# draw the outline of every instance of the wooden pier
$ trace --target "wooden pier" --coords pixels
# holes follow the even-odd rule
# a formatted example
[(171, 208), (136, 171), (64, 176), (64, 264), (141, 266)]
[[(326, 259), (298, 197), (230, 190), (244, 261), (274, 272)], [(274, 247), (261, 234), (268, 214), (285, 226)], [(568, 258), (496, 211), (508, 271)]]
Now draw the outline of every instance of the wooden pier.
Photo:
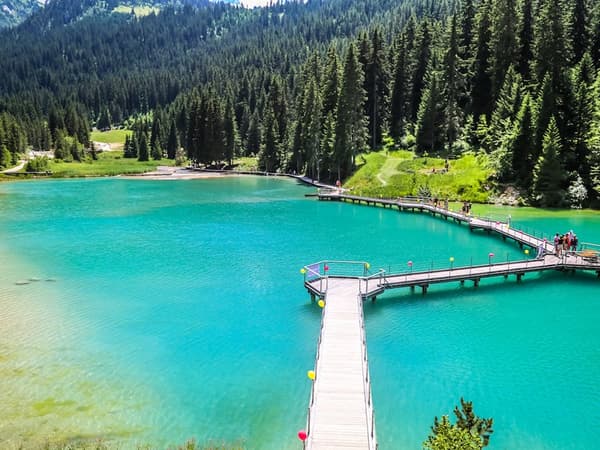
[[(580, 252), (566, 252), (559, 256), (555, 255), (554, 245), (546, 239), (512, 228), (509, 223), (473, 217), (414, 199), (381, 199), (353, 196), (338, 190), (328, 190), (317, 193), (320, 200), (344, 201), (429, 213), (460, 223), (468, 224), (471, 230), (481, 229), (516, 241), (521, 247), (527, 246), (537, 250), (538, 258), (510, 262), (488, 264), (424, 271), (389, 273), (382, 269), (372, 274), (368, 262), (354, 261), (321, 261), (303, 267), (304, 284), (314, 301), (317, 297), (325, 300), (315, 367), (315, 375), (308, 412), (306, 449), (353, 449), (376, 450), (377, 446), (362, 304), (365, 299), (375, 300), (377, 296), (390, 289), (419, 287), (425, 295), (430, 285), (442, 283), (464, 283), (468, 281), (476, 288), (482, 278), (514, 276), (518, 282), (528, 273), (547, 271), (593, 271), (600, 278), (599, 250), (587, 250)], [(329, 266), (341, 264), (353, 268), (346, 273), (330, 275)]]
[(375, 450), (377, 446), (374, 425), (374, 416), (371, 395), (362, 306), (362, 300), (357, 291), (355, 280), (340, 279), (331, 283), (327, 292), (315, 368), (316, 377), (312, 389), (307, 428), (308, 436), (305, 448), (313, 450), (326, 449), (354, 449)]

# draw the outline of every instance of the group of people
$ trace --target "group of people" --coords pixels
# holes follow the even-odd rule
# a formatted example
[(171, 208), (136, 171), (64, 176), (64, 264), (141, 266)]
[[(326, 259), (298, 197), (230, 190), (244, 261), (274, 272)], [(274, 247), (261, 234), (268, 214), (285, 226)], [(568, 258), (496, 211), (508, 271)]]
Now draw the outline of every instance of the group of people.
[(462, 208), (461, 210), (463, 214), (469, 215), (471, 210), (472, 205), (471, 202), (464, 201), (463, 204)]
[(576, 235), (572, 230), (564, 234), (560, 235), (557, 232), (554, 237), (554, 244), (555, 248), (556, 256), (562, 256), (560, 255), (569, 251), (569, 250), (573, 251), (577, 250), (578, 243), (578, 239)]

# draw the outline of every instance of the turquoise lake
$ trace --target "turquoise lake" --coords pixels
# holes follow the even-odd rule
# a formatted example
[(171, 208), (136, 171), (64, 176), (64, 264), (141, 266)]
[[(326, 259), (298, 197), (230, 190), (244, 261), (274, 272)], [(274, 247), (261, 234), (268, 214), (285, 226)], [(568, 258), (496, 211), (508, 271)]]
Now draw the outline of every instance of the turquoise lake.
[[(102, 437), (130, 448), (147, 443), (162, 449), (194, 437), (198, 442), (236, 444), (249, 449), (301, 449), (296, 432), (305, 427), (310, 388), (306, 371), (313, 368), (320, 323), (320, 309), (309, 301), (299, 270), (305, 264), (325, 259), (369, 261), (374, 269), (406, 270), (408, 260), (415, 268), (442, 267), (454, 256), (454, 265), (487, 262), (491, 251), (497, 260), (525, 258), (517, 244), (430, 216), (304, 198), (313, 190), (289, 180), (243, 177), (219, 179), (172, 181), (112, 179), (39, 181), (0, 184), (0, 448), (28, 447), (44, 441)], [(420, 449), (435, 415), (451, 414), (461, 396), (474, 402), (476, 414), (494, 418), (494, 431), (488, 449), (560, 450), (596, 448), (600, 439), (600, 282), (594, 274), (529, 273), (519, 285), (513, 278), (482, 281), (478, 289), (469, 283), (434, 286), (425, 296), (407, 289), (389, 292), (364, 306), (378, 439), (382, 450)], [(548, 232), (575, 230), (582, 242), (600, 242), (600, 215), (592, 212), (541, 212), (501, 208), (485, 208), (498, 216), (511, 214), (514, 224)]]

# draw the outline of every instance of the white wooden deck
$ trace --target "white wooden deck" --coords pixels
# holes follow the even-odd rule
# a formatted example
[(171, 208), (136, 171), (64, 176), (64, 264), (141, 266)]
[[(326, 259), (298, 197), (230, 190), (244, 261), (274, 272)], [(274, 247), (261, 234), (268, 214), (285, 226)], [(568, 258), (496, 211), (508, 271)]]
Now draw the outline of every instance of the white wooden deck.
[(307, 449), (356, 449), (375, 450), (376, 443), (365, 340), (362, 301), (358, 294), (358, 284), (355, 279), (347, 280), (341, 279), (329, 284), (323, 313), (322, 328), (315, 371), (316, 377), (313, 386), (311, 405), (309, 409)]

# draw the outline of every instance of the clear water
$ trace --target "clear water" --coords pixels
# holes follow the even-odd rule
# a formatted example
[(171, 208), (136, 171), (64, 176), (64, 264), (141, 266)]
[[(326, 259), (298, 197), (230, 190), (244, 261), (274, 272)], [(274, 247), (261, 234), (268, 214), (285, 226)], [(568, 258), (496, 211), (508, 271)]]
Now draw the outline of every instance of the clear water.
[[(112, 179), (25, 182), (0, 185), (0, 448), (55, 439), (102, 437), (119, 441), (127, 448), (146, 442), (161, 448), (195, 437), (200, 442), (240, 444), (251, 449), (298, 449), (297, 430), (305, 426), (310, 385), (305, 372), (313, 366), (321, 314), (302, 287), (301, 265), (323, 259), (369, 260), (373, 268), (404, 270), (409, 259), (415, 268), (447, 265), (451, 255), (455, 265), (487, 262), (490, 251), (498, 258), (518, 259), (524, 256), (518, 245), (437, 218), (381, 209), (317, 201), (303, 196), (312, 190), (286, 180), (244, 177), (174, 182)], [(380, 449), (418, 449), (427, 435), (434, 416), (450, 413), (461, 396), (474, 401), (477, 414), (496, 419), (490, 449), (592, 449), (600, 439), (600, 333), (599, 282), (594, 275), (549, 273), (528, 276), (519, 286), (513, 279), (485, 280), (477, 290), (468, 284), (436, 286), (425, 296), (408, 290), (391, 292), (364, 306)], [(524, 210), (493, 210), (496, 215), (512, 214), (513, 222), (552, 232), (576, 229), (581, 241), (600, 242), (600, 215), (583, 212), (540, 213)]]

